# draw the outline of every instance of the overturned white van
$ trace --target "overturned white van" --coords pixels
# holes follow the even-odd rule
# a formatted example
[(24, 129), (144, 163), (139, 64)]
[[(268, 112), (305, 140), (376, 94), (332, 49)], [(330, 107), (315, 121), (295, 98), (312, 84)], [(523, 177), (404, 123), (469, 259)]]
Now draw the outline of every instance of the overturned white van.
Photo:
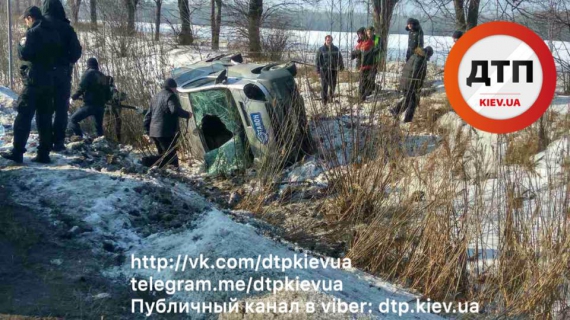
[(293, 63), (278, 64), (274, 63), (265, 65), (244, 63), (240, 54), (220, 56), (172, 70), (172, 76), (178, 84), (177, 90), (182, 106), (194, 114), (189, 123), (185, 141), (192, 155), (196, 158), (204, 160), (208, 173), (221, 173), (244, 168), (251, 165), (253, 161), (262, 163), (266, 161), (279, 162), (283, 165), (294, 162), (311, 150), (310, 135), (303, 100), (295, 83), (296, 67)]

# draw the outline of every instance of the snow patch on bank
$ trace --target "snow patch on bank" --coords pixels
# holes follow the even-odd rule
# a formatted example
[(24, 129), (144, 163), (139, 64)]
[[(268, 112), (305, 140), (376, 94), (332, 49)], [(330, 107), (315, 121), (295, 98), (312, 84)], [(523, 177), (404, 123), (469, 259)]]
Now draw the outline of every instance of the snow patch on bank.
[[(126, 253), (130, 263), (131, 255), (138, 257), (149, 256), (173, 258), (173, 266), (180, 255), (195, 258), (201, 254), (210, 259), (207, 265), (213, 265), (218, 258), (252, 258), (255, 262), (257, 257), (266, 258), (275, 257), (293, 259), (297, 256), (304, 258), (304, 253), (294, 251), (285, 245), (261, 236), (253, 226), (236, 223), (223, 213), (214, 209), (201, 217), (194, 228), (175, 234), (157, 234), (143, 240), (139, 245)], [(132, 270), (129, 264), (108, 270), (106, 275), (127, 281), (132, 277), (139, 279), (182, 280), (210, 280), (214, 288), (220, 280), (244, 280), (266, 278), (279, 279), (283, 278), (318, 281), (341, 281), (344, 289), (340, 292), (325, 292), (344, 301), (351, 302), (371, 302), (374, 306), (389, 299), (399, 302), (415, 300), (416, 296), (360, 271), (352, 269), (344, 270), (327, 268), (311, 269), (291, 269), (283, 271), (276, 267), (265, 269), (261, 267), (256, 273), (255, 268), (232, 269), (209, 269), (191, 268), (181, 271), (181, 263), (178, 271), (168, 268), (159, 273), (154, 270), (146, 269)], [(230, 298), (244, 299), (252, 296), (242, 292), (194, 292), (178, 292), (168, 299), (175, 301), (205, 301), (228, 302)], [(438, 319), (433, 315), (402, 316), (403, 319)], [(383, 315), (383, 319), (400, 318)], [(265, 292), (256, 292), (256, 294), (269, 293)]]

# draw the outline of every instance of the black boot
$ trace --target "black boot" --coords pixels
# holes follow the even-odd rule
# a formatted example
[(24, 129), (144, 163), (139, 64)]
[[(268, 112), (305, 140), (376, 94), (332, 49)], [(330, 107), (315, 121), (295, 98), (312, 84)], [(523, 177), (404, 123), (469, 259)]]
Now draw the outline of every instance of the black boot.
[(47, 164), (51, 163), (51, 159), (50, 159), (49, 155), (42, 154), (38, 154), (33, 158), (30, 160), (33, 162)]
[(57, 152), (61, 152), (66, 150), (66, 148), (63, 142), (59, 143), (57, 143), (53, 145), (52, 151)]
[(2, 153), (1, 156), (6, 159), (11, 160), (19, 164), (22, 164), (23, 162), (23, 155), (21, 154), (17, 154), (15, 153), (12, 152), (8, 153)]

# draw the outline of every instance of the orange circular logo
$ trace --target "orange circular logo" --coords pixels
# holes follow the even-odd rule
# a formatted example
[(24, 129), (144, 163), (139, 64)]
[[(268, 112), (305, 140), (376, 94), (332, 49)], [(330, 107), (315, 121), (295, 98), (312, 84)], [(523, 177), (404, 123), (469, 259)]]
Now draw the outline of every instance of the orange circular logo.
[(489, 22), (476, 27), (463, 35), (454, 45), (446, 62), (444, 81), (447, 95), (451, 105), (460, 117), (475, 128), (492, 133), (509, 133), (524, 129), (539, 119), (551, 104), (556, 85), (556, 68), (552, 54), (542, 39), (530, 29), (512, 22)]

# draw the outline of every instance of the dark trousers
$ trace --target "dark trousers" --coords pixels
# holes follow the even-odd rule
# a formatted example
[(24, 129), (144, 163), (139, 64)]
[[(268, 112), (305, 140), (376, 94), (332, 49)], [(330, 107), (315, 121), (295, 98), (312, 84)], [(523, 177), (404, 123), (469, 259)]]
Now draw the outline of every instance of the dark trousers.
[(83, 136), (83, 134), (79, 123), (85, 119), (91, 116), (95, 117), (97, 136), (102, 136), (104, 132), (103, 131), (103, 119), (105, 110), (103, 106), (89, 106), (85, 105), (79, 109), (71, 116), (69, 125), (69, 129), (73, 131), (75, 135)]
[(162, 159), (159, 164), (160, 169), (161, 168), (169, 164), (171, 164), (178, 168), (179, 162), (178, 164), (177, 149), (177, 136), (172, 137), (152, 137), (152, 141), (153, 140), (157, 148), (159, 155)]
[(404, 98), (400, 100), (392, 110), (392, 112), (395, 116), (399, 116), (402, 112), (406, 112), (405, 115), (404, 122), (411, 122), (413, 118), (415, 111), (420, 99), (419, 92), (413, 89), (409, 89), (411, 90), (406, 91)]
[(71, 92), (71, 67), (57, 67), (56, 70), (54, 80), (54, 99), (55, 115), (53, 123), (53, 141), (54, 145), (63, 145), (64, 143), (65, 135), (68, 122), (69, 100)]
[(376, 71), (373, 67), (372, 69), (362, 70), (360, 71), (359, 88), (359, 94), (361, 101), (365, 100), (366, 96), (370, 95), (374, 91), (375, 87), (375, 83)]
[(338, 72), (335, 70), (322, 70), (320, 75), (321, 83), (321, 97), (323, 102), (326, 103), (333, 97), (337, 82), (337, 76)]
[(14, 121), (13, 154), (22, 154), (26, 152), (26, 145), (31, 129), (31, 124), (34, 114), (36, 118), (36, 124), (39, 135), (39, 139), (38, 154), (48, 156), (52, 147), (52, 126), (53, 104), (53, 88), (49, 86), (28, 86), (24, 87), (22, 93), (19, 97), (16, 106), (18, 113)]

